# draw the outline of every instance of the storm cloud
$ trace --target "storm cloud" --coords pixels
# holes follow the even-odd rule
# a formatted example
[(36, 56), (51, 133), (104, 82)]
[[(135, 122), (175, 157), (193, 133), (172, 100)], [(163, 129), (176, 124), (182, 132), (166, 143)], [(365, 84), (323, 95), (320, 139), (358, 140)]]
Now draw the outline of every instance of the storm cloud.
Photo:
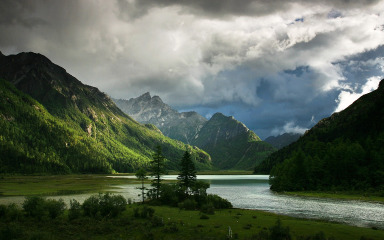
[(384, 75), (383, 63), (384, 51), (384, 2), (368, 0), (355, 1), (341, 0), (336, 1), (326, 0), (269, 1), (201, 0), (192, 1), (160, 0), (72, 1), (6, 0), (0, 2), (0, 50), (5, 54), (12, 54), (24, 51), (38, 52), (45, 55), (84, 83), (95, 86), (115, 98), (132, 98), (148, 91), (153, 95), (159, 95), (163, 100), (179, 110), (195, 110), (208, 117), (218, 111), (233, 116), (243, 122), (263, 138), (286, 131), (303, 131), (321, 119), (349, 105), (355, 97), (373, 90), (375, 85)]

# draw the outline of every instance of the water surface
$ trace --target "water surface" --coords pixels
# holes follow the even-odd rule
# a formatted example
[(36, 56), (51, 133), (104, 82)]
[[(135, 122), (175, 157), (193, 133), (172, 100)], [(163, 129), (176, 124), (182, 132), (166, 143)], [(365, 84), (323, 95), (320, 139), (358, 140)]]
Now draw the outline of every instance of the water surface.
[[(199, 175), (197, 179), (211, 183), (207, 193), (216, 194), (230, 201), (235, 208), (253, 209), (262, 210), (279, 214), (297, 217), (327, 220), (344, 223), (351, 225), (367, 227), (376, 227), (384, 229), (384, 204), (372, 203), (353, 200), (342, 200), (294, 196), (275, 193), (269, 190), (268, 175)], [(126, 184), (117, 186), (104, 190), (120, 194), (135, 201), (140, 201), (140, 192), (137, 188), (142, 186), (139, 184)], [(92, 194), (79, 194), (75, 195), (70, 195), (49, 197), (56, 199), (62, 198), (68, 204), (71, 199), (75, 199), (82, 202)], [(19, 204), (24, 201), (24, 197), (0, 197), (0, 204), (15, 202)], [(177, 175), (167, 175), (162, 178), (168, 180), (173, 180), (177, 178)], [(125, 178), (136, 178), (133, 176), (125, 176)], [(109, 176), (112, 177), (122, 177), (120, 176)]]

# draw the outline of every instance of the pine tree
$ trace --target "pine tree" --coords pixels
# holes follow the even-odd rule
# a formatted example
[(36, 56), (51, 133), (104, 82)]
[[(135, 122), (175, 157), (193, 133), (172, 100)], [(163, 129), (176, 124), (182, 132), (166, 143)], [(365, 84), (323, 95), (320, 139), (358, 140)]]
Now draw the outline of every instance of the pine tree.
[(146, 171), (142, 168), (138, 170), (135, 175), (140, 181), (141, 179), (142, 186), (139, 188), (142, 192), (141, 197), (142, 195), (142, 201), (144, 204), (145, 197), (145, 193), (146, 187), (144, 187), (144, 180), (148, 179), (147, 178), (146, 173)]
[(156, 148), (156, 152), (153, 154), (153, 158), (151, 162), (150, 161), (151, 166), (150, 168), (151, 172), (150, 175), (154, 177), (151, 186), (155, 188), (152, 190), (156, 193), (155, 194), (156, 199), (159, 199), (160, 193), (161, 184), (162, 178), (161, 180), (161, 175), (165, 174), (165, 159), (163, 155), (162, 156), (162, 151), (161, 146), (158, 145)]
[(178, 177), (176, 178), (179, 180), (180, 184), (185, 190), (186, 195), (188, 196), (191, 189), (194, 185), (196, 181), (196, 171), (195, 166), (188, 151), (186, 151), (181, 161), (181, 171)]

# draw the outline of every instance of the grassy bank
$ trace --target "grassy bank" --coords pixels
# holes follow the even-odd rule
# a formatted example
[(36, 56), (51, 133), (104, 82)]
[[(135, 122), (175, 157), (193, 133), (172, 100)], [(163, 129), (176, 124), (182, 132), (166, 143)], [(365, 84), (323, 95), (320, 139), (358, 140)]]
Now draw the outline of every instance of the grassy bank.
[(116, 185), (135, 183), (140, 183), (136, 179), (118, 178), (108, 178), (107, 175), (101, 175), (92, 174), (88, 175), (65, 175), (43, 176), (7, 176), (0, 178), (0, 196), (20, 196), (41, 195), (45, 196), (87, 193), (96, 193), (104, 190), (107, 188), (111, 188)]
[(142, 218), (134, 216), (134, 210), (139, 205), (128, 205), (125, 211), (118, 218), (81, 217), (72, 221), (68, 220), (67, 213), (53, 220), (49, 219), (42, 219), (38, 221), (30, 217), (23, 217), (18, 220), (8, 221), (0, 220), (0, 234), (18, 239), (133, 239), (227, 239), (229, 227), (231, 228), (233, 239), (266, 239), (259, 237), (266, 233), (270, 232), (272, 227), (276, 225), (277, 219), (281, 220), (283, 228), (289, 227), (289, 232), (293, 239), (315, 239), (314, 236), (323, 234), (326, 238), (315, 238), (319, 239), (326, 239), (351, 240), (370, 239), (375, 240), (384, 239), (384, 231), (367, 228), (360, 228), (334, 223), (300, 219), (284, 216), (280, 216), (266, 212), (249, 210), (235, 209), (216, 211), (214, 215), (207, 215), (209, 219), (201, 219), (202, 214), (197, 211), (188, 211), (170, 207), (160, 206), (149, 206), (154, 209), (154, 216)]
[(285, 192), (282, 194), (285, 194), (295, 196), (311, 197), (322, 198), (336, 199), (343, 200), (356, 200), (361, 201), (376, 202), (384, 204), (384, 197), (382, 196), (378, 196), (378, 195), (374, 193), (358, 192)]

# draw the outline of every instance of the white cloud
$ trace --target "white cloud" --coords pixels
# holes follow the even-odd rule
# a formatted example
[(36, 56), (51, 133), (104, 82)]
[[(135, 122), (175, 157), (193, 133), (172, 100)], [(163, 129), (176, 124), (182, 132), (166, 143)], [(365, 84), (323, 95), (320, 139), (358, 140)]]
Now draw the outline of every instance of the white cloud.
[(379, 84), (382, 77), (378, 76), (379, 77), (373, 77), (369, 78), (365, 84), (359, 88), (355, 87), (356, 88), (352, 88), (348, 86), (344, 87), (348, 90), (343, 90), (339, 95), (337, 100), (335, 101), (339, 104), (338, 105), (334, 112), (339, 112), (345, 109), (346, 108), (359, 98), (364, 95), (373, 91), (374, 90), (376, 90)]
[(286, 122), (284, 126), (281, 128), (276, 128), (272, 130), (272, 135), (280, 135), (286, 133), (295, 133), (304, 134), (306, 130), (309, 130), (306, 128), (304, 128), (297, 125), (292, 121), (288, 121), (290, 122)]

